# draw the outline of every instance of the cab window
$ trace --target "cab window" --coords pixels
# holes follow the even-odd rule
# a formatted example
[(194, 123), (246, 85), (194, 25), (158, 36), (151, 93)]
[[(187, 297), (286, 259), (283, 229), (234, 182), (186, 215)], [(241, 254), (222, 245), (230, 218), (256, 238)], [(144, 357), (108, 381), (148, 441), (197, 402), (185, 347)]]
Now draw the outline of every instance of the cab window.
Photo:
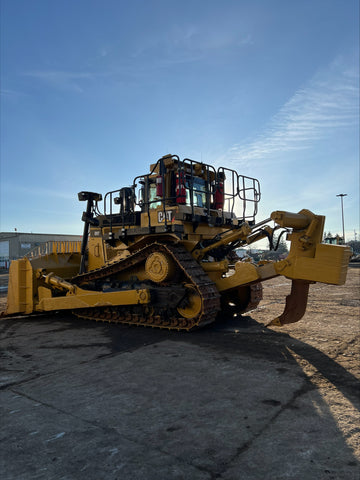
[[(205, 181), (200, 178), (193, 178), (193, 202), (194, 206), (202, 207), (202, 208), (206, 206), (206, 196)], [(190, 188), (191, 184), (190, 180), (186, 182), (186, 204), (191, 206)]]

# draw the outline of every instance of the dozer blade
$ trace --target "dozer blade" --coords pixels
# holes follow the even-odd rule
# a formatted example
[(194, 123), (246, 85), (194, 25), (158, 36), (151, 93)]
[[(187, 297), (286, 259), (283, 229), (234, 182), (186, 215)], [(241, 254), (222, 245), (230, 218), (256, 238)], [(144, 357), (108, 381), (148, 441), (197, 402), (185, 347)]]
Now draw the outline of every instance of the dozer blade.
[(294, 323), (300, 320), (303, 316), (306, 310), (309, 288), (310, 282), (302, 280), (292, 280), (291, 294), (286, 297), (286, 303), (284, 311), (280, 316), (272, 320), (267, 326), (282, 326), (290, 323)]

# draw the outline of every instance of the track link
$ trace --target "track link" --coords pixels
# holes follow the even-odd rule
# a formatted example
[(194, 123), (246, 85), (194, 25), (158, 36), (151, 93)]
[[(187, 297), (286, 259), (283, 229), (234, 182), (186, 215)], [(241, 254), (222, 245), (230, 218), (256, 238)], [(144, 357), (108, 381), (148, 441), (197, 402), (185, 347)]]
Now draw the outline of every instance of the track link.
[[(82, 318), (106, 322), (131, 324), (178, 330), (189, 330), (204, 326), (214, 321), (220, 309), (220, 296), (216, 287), (200, 266), (183, 246), (178, 244), (166, 244), (154, 243), (139, 250), (128, 257), (119, 261), (113, 262), (99, 269), (73, 277), (72, 282), (84, 288), (89, 282), (105, 280), (119, 272), (130, 271), (135, 266), (144, 262), (151, 253), (160, 251), (168, 253), (174, 260), (178, 268), (178, 272), (185, 281), (184, 283), (192, 285), (201, 299), (202, 306), (201, 311), (196, 317), (188, 319), (181, 316), (175, 307), (170, 305), (160, 307), (152, 305), (141, 306), (137, 305), (91, 308), (72, 311), (76, 315)], [(157, 288), (162, 288), (160, 283)]]

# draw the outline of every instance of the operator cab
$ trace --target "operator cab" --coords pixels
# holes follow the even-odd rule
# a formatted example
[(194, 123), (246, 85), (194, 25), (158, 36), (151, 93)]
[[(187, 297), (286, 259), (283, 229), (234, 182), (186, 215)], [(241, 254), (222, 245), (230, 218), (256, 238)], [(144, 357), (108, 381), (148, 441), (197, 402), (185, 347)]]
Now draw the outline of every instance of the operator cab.
[(199, 216), (213, 224), (214, 217), (222, 219), (222, 223), (229, 223), (228, 219), (239, 219), (253, 223), (257, 212), (257, 205), (260, 199), (260, 186), (258, 180), (240, 175), (233, 170), (221, 167), (217, 170), (209, 165), (189, 159), (180, 160), (177, 155), (165, 155), (155, 164), (151, 165), (149, 174), (134, 178), (133, 189), (137, 191), (138, 205), (142, 212), (149, 212), (153, 210), (171, 208), (176, 206), (179, 212), (191, 214), (191, 217)]
[(177, 155), (166, 155), (150, 166), (150, 173), (136, 177), (131, 187), (125, 187), (106, 193), (104, 200), (104, 211), (102, 215), (97, 209), (97, 202), (94, 212), (101, 228), (109, 225), (111, 232), (113, 226), (119, 226), (123, 228), (133, 227), (133, 233), (139, 229), (146, 235), (145, 229), (158, 229), (159, 224), (163, 222), (166, 231), (169, 219), (177, 221), (179, 227), (182, 222), (190, 222), (196, 225), (203, 223), (210, 225), (226, 225), (235, 227), (247, 221), (250, 225), (255, 224), (255, 217), (260, 196), (260, 186), (257, 179), (240, 175), (234, 170), (221, 167), (216, 170), (213, 166), (190, 159), (181, 160)]

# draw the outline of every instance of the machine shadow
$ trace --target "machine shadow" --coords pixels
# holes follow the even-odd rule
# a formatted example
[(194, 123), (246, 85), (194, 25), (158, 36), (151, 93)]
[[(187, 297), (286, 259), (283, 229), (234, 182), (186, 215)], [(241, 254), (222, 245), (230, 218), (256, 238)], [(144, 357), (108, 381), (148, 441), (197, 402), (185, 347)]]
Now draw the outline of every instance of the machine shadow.
[[(360, 397), (360, 382), (355, 376), (334, 360), (316, 348), (283, 332), (270, 329), (259, 323), (249, 315), (234, 319), (222, 319), (204, 328), (187, 332), (162, 330), (153, 328), (132, 326), (121, 324), (109, 324), (106, 328), (106, 334), (111, 340), (111, 348), (114, 353), (137, 348), (142, 346), (167, 340), (184, 342), (213, 349), (224, 354), (235, 353), (252, 357), (285, 364), (292, 368), (296, 366), (297, 370), (301, 368), (297, 363), (291, 351), (300, 356), (312, 365), (321, 375), (335, 386), (347, 399), (353, 403)], [(91, 325), (94, 322), (85, 322)]]
[[(286, 461), (286, 455), (291, 453), (297, 444), (297, 435), (306, 434), (310, 421), (306, 420), (304, 426), (299, 419), (309, 414), (314, 417), (319, 437), (313, 448), (319, 458), (328, 459), (328, 435), (336, 451), (342, 452), (344, 464), (353, 467), (357, 465), (356, 457), (348, 443), (349, 431), (343, 431), (339, 424), (331, 404), (324, 398), (323, 394), (304, 371), (295, 358), (294, 353), (307, 361), (347, 399), (356, 410), (360, 410), (359, 401), (360, 383), (354, 375), (318, 349), (292, 337), (288, 334), (269, 329), (249, 316), (244, 316), (239, 319), (218, 321), (204, 328), (190, 332), (182, 332), (133, 327), (124, 325), (110, 326), (106, 330), (111, 339), (114, 351), (120, 351), (132, 342), (135, 350), (137, 345), (141, 348), (147, 345), (167, 341), (184, 343), (200, 347), (211, 353), (211, 357), (223, 364), (234, 359), (234, 354), (239, 356), (240, 369), (242, 364), (241, 357), (246, 357), (245, 365), (249, 365), (249, 359), (253, 358), (256, 365), (256, 360), (269, 362), (269, 368), (264, 367), (268, 375), (274, 375), (274, 390), (279, 376), (294, 375), (302, 378), (301, 386), (292, 393), (290, 400), (286, 401), (276, 397), (273, 389), (268, 389), (267, 396), (260, 401), (266, 405), (278, 405), (278, 410), (272, 418), (269, 424), (263, 425), (264, 439), (258, 437), (260, 443), (268, 441), (268, 431), (276, 431), (281, 435), (280, 425), (286, 425), (293, 433), (288, 445), (284, 445), (284, 450), (278, 455)], [(272, 441), (276, 443), (287, 442), (279, 436)], [(272, 462), (264, 453), (264, 462)], [(211, 372), (208, 380), (211, 382)], [(277, 418), (283, 413), (283, 418)]]
[[(146, 358), (151, 364), (147, 370), (156, 389), (149, 393), (142, 377), (128, 387), (126, 383), (117, 385), (115, 392), (125, 392), (136, 405), (138, 398), (133, 389), (156, 410), (157, 415), (151, 435), (155, 435), (159, 443), (172, 434), (163, 428), (173, 429), (173, 423), (188, 425), (195, 420), (202, 433), (201, 437), (188, 437), (187, 430), (172, 439), (174, 448), (182, 448), (187, 439), (191, 439), (198, 450), (196, 459), (201, 463), (212, 446), (211, 438), (219, 445), (232, 434), (231, 421), (217, 430), (216, 426), (221, 423), (221, 413), (209, 418), (188, 407), (187, 404), (224, 405), (229, 418), (233, 409), (241, 413), (237, 421), (239, 432), (235, 435), (239, 446), (234, 455), (230, 457), (227, 449), (223, 449), (217, 458), (220, 466), (233, 465), (238, 468), (248, 465), (264, 470), (276, 461), (286, 469), (292, 457), (300, 471), (310, 475), (297, 478), (326, 478), (316, 476), (320, 469), (336, 472), (336, 468), (343, 468), (346, 474), (338, 478), (355, 478), (346, 475), (358, 465), (354, 453), (348, 443), (348, 432), (343, 431), (330, 404), (295, 359), (294, 352), (310, 363), (348, 399), (355, 408), (359, 408), (357, 397), (359, 382), (351, 373), (319, 350), (282, 332), (268, 329), (249, 316), (215, 323), (205, 328), (189, 332), (182, 332), (82, 320), (64, 312), (51, 316), (4, 319), (1, 323), (1, 333), (6, 340), (3, 344), (12, 347), (26, 335), (30, 338), (23, 344), (22, 365), (29, 363), (29, 354), (36, 353), (37, 363), (49, 357), (49, 349), (59, 360), (68, 359), (66, 370), (75, 376), (84, 361), (100, 372), (107, 372), (103, 382), (96, 377), (81, 381), (82, 388), (99, 391), (103, 390), (104, 398), (114, 406), (113, 380), (107, 384), (106, 377), (117, 378), (117, 369), (122, 365), (122, 353), (131, 375), (139, 375), (136, 358)], [(293, 452), (308, 450), (306, 437), (312, 435), (311, 456), (314, 466)], [(63, 389), (62, 384), (57, 385), (57, 378), (54, 373), (52, 387), (60, 391), (60, 398), (68, 398), (68, 388)], [(103, 348), (100, 355), (93, 354), (87, 361), (83, 356), (83, 348)], [(156, 390), (166, 391), (170, 405), (157, 403)], [(203, 363), (201, 381), (196, 366), (197, 355), (209, 361), (208, 367)], [(139, 428), (135, 410), (127, 419), (133, 431)], [(191, 389), (184, 395), (185, 399), (179, 400), (179, 381)], [(254, 423), (254, 431), (247, 430), (248, 418), (259, 417)], [(263, 368), (267, 386), (260, 384), (262, 377), (255, 376)], [(143, 442), (148, 440), (147, 432), (140, 429), (138, 433)], [(286, 397), (275, 389), (278, 384), (285, 386)], [(168, 418), (168, 413), (173, 401), (176, 408)], [(229, 364), (232, 375), (222, 375)], [(216, 378), (216, 393), (212, 393), (212, 383)], [(81, 390), (81, 401), (77, 397), (75, 404), (82, 401), (85, 395)], [(59, 372), (60, 379), (64, 374), (64, 363)], [(263, 474), (260, 470), (258, 478), (270, 478)], [(263, 461), (258, 464), (259, 450)], [(239, 368), (238, 378), (231, 384)], [(159, 348), (164, 341), (170, 344)], [(102, 402), (99, 411), (104, 411)], [(171, 356), (165, 351), (170, 348)], [(36, 382), (42, 382), (40, 375)], [(183, 348), (193, 346), (201, 348)]]
[[(355, 376), (334, 360), (316, 348), (283, 332), (270, 329), (258, 322), (248, 315), (233, 319), (224, 319), (218, 320), (204, 328), (189, 332), (175, 331), (139, 326), (135, 326), (97, 322), (89, 320), (79, 319), (72, 315), (58, 312), (52, 316), (59, 328), (62, 323), (65, 330), (91, 329), (98, 333), (100, 329), (109, 340), (109, 348), (114, 354), (137, 349), (144, 346), (162, 342), (166, 340), (179, 341), (209, 348), (225, 355), (235, 353), (274, 362), (279, 362), (284, 366), (300, 368), (292, 353), (293, 352), (311, 364), (324, 378), (330, 382), (352, 403), (357, 403), (356, 408), (360, 410), (360, 406), (357, 401), (360, 397), (360, 382)], [(1, 332), (6, 338), (6, 332), (10, 327), (28, 321), (49, 324), (48, 316), (29, 317), (10, 317), (1, 321)]]
[(330, 382), (352, 403), (357, 402), (356, 408), (360, 411), (360, 405), (357, 401), (360, 397), (360, 381), (351, 373), (333, 359), (318, 349), (286, 333), (270, 329), (255, 320), (248, 315), (235, 319), (225, 319), (219, 320), (205, 329), (191, 334), (190, 340), (200, 344), (207, 343), (212, 344), (218, 348), (229, 349), (229, 347), (236, 348), (239, 353), (269, 360), (287, 363), (291, 365), (298, 365), (291, 352), (295, 353), (311, 364), (324, 378)]

